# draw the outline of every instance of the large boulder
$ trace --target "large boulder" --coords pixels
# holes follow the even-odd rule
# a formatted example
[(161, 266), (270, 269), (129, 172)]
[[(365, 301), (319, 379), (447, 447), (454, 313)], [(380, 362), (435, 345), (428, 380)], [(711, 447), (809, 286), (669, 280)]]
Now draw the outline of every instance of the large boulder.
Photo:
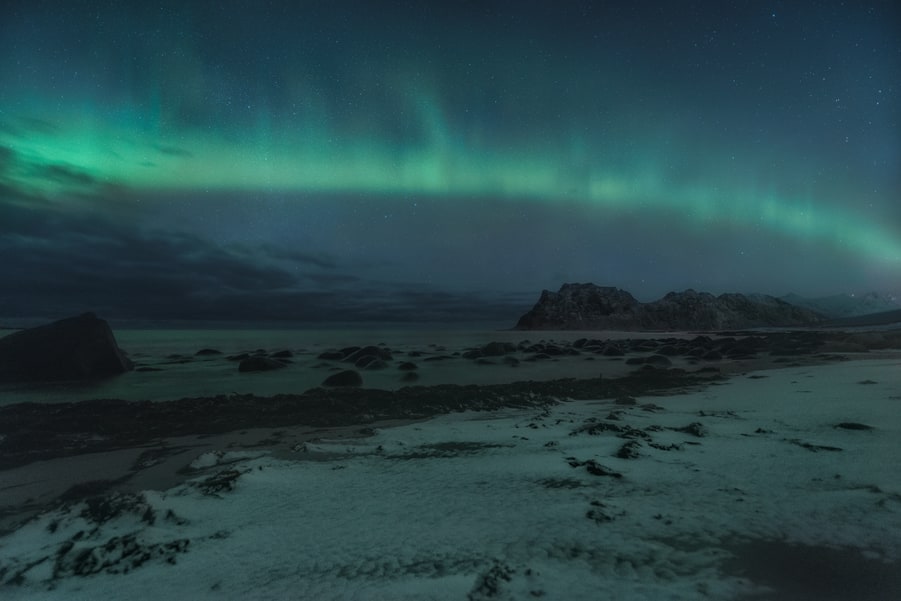
[(133, 365), (118, 346), (112, 331), (107, 322), (90, 312), (79, 316), (64, 319), (45, 325), (16, 332), (0, 339), (0, 381), (55, 381), (95, 379), (116, 375), (133, 369)]
[(329, 387), (357, 387), (362, 386), (363, 382), (362, 376), (357, 372), (353, 370), (344, 370), (331, 375), (323, 381), (322, 386)]

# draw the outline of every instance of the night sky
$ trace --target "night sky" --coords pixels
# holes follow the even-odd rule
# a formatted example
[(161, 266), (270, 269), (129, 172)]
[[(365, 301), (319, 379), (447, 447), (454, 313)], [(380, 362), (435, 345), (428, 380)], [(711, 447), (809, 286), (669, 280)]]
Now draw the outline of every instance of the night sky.
[(545, 289), (576, 281), (623, 287), (644, 301), (673, 290), (818, 295), (868, 291), (901, 292), (901, 12), (893, 1), (600, 2), (574, 1), (335, 2), (151, 2), (6, 0), (0, 9), (0, 316), (63, 316), (88, 309), (108, 317), (333, 320), (515, 320)]

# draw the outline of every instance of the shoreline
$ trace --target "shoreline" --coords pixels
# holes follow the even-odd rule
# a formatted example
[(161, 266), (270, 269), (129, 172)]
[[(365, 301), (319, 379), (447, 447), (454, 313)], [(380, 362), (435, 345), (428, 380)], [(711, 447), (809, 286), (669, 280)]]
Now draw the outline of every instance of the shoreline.
[[(148, 455), (139, 476), (82, 501), (71, 500), (4, 535), (6, 590), (15, 600), (43, 590), (46, 598), (70, 598), (76, 593), (101, 598), (127, 590), (130, 596), (207, 596), (228, 590), (232, 599), (252, 595), (282, 598), (287, 590), (296, 598), (422, 598), (422, 590), (443, 591), (427, 598), (458, 600), (489, 585), (515, 599), (539, 590), (554, 598), (646, 598), (650, 591), (679, 598), (742, 599), (815, 590), (823, 600), (841, 599), (835, 588), (860, 599), (892, 598), (900, 589), (901, 542), (896, 535), (901, 484), (889, 458), (897, 456), (900, 423), (897, 414), (900, 357), (787, 366), (783, 369), (741, 372), (680, 393), (659, 391), (626, 403), (615, 399), (562, 402), (542, 407), (444, 414), (416, 423), (391, 423), (336, 429), (254, 429), (217, 436), (165, 439), (167, 454)], [(116, 452), (76, 456), (95, 466)], [(128, 491), (160, 475), (160, 488)]]
[(164, 402), (100, 400), (45, 404), (25, 403), (0, 407), (0, 490), (8, 500), (0, 509), (0, 532), (7, 532), (31, 517), (61, 503), (70, 503), (114, 491), (135, 492), (146, 489), (165, 490), (197, 476), (199, 472), (186, 468), (203, 453), (260, 453), (296, 460), (301, 446), (319, 439), (366, 438), (377, 430), (465, 411), (544, 408), (575, 400), (610, 401), (627, 406), (642, 396), (669, 396), (700, 390), (744, 375), (790, 367), (822, 365), (835, 362), (901, 357), (901, 351), (825, 352), (840, 349), (826, 337), (815, 337), (819, 344), (772, 354), (773, 340), (784, 342), (782, 334), (768, 337), (771, 354), (758, 353), (746, 359), (725, 359), (690, 370), (645, 364), (617, 378), (568, 378), (483, 385), (451, 384), (406, 387), (396, 390), (355, 388), (311, 389), (304, 393), (267, 396), (240, 394), (190, 398)]

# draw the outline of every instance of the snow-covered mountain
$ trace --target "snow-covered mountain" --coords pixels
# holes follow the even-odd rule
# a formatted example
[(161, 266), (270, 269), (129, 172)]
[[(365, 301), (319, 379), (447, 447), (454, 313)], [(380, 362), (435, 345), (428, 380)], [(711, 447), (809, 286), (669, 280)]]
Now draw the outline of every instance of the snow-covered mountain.
[(839, 294), (825, 297), (809, 298), (794, 294), (789, 294), (781, 297), (781, 300), (797, 306), (809, 309), (832, 318), (854, 317), (891, 311), (901, 310), (901, 297), (890, 293), (870, 292), (862, 295), (850, 294)]

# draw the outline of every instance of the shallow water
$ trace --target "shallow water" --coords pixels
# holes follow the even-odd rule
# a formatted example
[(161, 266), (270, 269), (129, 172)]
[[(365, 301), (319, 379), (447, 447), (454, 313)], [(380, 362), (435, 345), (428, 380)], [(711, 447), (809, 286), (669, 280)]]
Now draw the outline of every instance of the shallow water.
[(856, 548), (803, 545), (776, 540), (754, 540), (729, 548), (735, 557), (724, 566), (726, 572), (747, 578), (771, 590), (741, 599), (748, 601), (894, 601), (901, 590), (901, 562), (884, 560), (879, 557), (868, 557)]
[[(621, 363), (585, 357), (566, 357), (544, 362), (524, 363), (515, 368), (502, 364), (480, 365), (452, 354), (493, 341), (517, 343), (526, 340), (537, 342), (542, 340), (571, 341), (581, 338), (661, 338), (661, 333), (493, 330), (488, 328), (438, 328), (319, 327), (298, 329), (121, 329), (114, 331), (119, 345), (134, 361), (137, 367), (154, 368), (162, 371), (134, 371), (96, 382), (49, 384), (0, 384), (0, 405), (22, 402), (64, 402), (104, 398), (162, 401), (189, 397), (252, 393), (260, 395), (299, 393), (317, 386), (335, 370), (353, 368), (351, 364), (321, 361), (316, 357), (324, 351), (352, 346), (381, 345), (392, 351), (393, 360), (389, 368), (377, 371), (360, 370), (364, 378), (364, 387), (394, 389), (407, 385), (396, 366), (399, 361), (413, 361), (419, 366), (417, 385), (455, 384), (492, 384), (526, 380), (545, 380), (567, 377), (595, 377), (601, 373), (612, 377), (624, 372)], [(295, 355), (286, 369), (261, 373), (240, 373), (236, 362), (227, 360), (227, 356), (259, 349), (269, 352), (289, 350)], [(206, 348), (220, 350), (222, 355), (196, 356), (196, 352)], [(430, 356), (451, 356), (446, 361), (423, 361)], [(420, 352), (420, 357), (410, 357), (410, 352)]]

